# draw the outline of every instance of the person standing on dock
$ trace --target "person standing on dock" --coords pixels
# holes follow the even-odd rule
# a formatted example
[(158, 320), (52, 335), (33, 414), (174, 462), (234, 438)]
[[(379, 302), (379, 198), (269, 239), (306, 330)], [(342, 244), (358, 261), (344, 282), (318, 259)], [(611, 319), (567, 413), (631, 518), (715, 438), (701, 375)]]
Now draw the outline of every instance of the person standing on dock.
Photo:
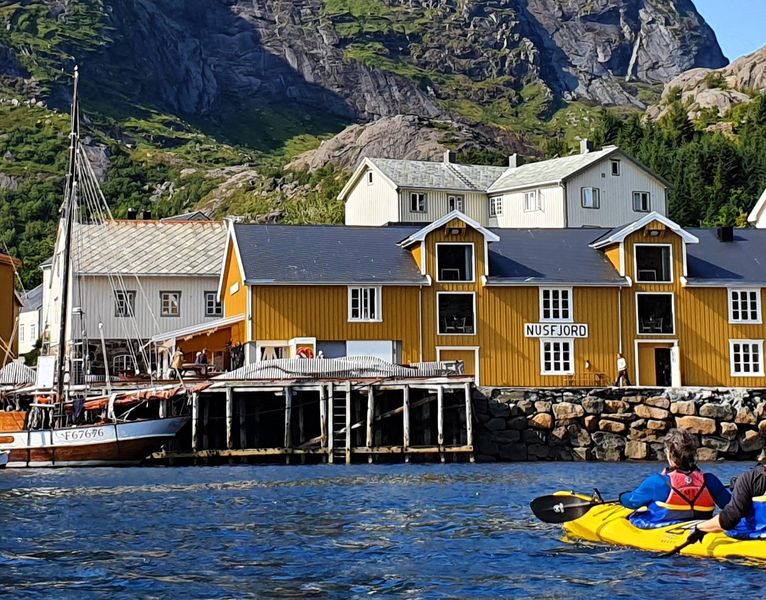
[(183, 365), (184, 356), (181, 348), (177, 347), (172, 357), (170, 376), (172, 378), (180, 378), (181, 372)]
[(696, 437), (688, 430), (672, 429), (665, 437), (665, 451), (668, 467), (661, 472), (648, 477), (636, 490), (620, 494), (619, 501), (623, 506), (637, 510), (629, 518), (632, 523), (641, 529), (650, 529), (684, 521), (709, 518), (717, 506), (721, 509), (731, 501), (731, 495), (719, 478), (710, 473), (703, 473), (695, 463), (698, 445)]
[(622, 353), (618, 353), (617, 357), (617, 368), (618, 374), (614, 386), (615, 387), (631, 386), (630, 377), (629, 379), (628, 371), (627, 362)]

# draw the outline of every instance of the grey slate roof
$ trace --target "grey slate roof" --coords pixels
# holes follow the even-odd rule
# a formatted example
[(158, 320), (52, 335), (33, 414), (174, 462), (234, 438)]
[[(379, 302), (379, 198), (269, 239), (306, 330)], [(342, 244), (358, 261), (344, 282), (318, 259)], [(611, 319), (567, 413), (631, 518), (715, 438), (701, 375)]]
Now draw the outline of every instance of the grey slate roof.
[(487, 188), (506, 171), (507, 167), (472, 165), (460, 165), (453, 163), (373, 158), (369, 160), (399, 187), (432, 188), (459, 191), (471, 191), (486, 192)]
[(489, 282), (518, 283), (552, 283), (620, 285), (626, 283), (603, 253), (589, 247), (590, 242), (599, 235), (597, 231), (588, 228), (574, 229), (492, 229), (500, 237), (500, 241), (489, 245)]
[(21, 311), (23, 313), (38, 310), (42, 307), (43, 289), (42, 283), (26, 293), (23, 297), (23, 305)]
[(702, 283), (710, 285), (743, 284), (759, 284), (766, 285), (766, 229), (734, 229), (734, 242), (722, 242), (717, 239), (716, 229), (688, 228), (686, 231), (699, 238), (700, 244), (687, 244), (687, 267), (689, 283)]
[(160, 219), (161, 222), (177, 222), (200, 221), (213, 221), (204, 211), (197, 210), (190, 212), (171, 216)]
[(419, 227), (361, 227), (322, 225), (308, 226), (235, 224), (234, 229), (247, 281), (296, 283), (303, 282), (333, 283), (378, 282), (420, 283), (425, 280), (408, 251), (398, 247), (397, 243), (419, 229)]
[(119, 272), (133, 274), (219, 276), (226, 240), (225, 226), (219, 222), (170, 222), (125, 220), (112, 222), (102, 225), (77, 225), (73, 235), (76, 268), (79, 274), (102, 274)]
[(524, 164), (515, 168), (506, 169), (505, 173), (488, 188), (489, 193), (532, 186), (542, 183), (561, 181), (617, 151), (617, 146), (607, 146), (601, 150), (592, 152), (542, 161), (534, 163)]

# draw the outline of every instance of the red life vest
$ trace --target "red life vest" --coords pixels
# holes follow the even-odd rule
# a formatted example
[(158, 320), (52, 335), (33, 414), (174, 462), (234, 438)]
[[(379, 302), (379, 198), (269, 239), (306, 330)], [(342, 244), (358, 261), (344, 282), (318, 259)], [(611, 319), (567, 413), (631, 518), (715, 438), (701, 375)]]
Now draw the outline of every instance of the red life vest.
[(704, 518), (715, 510), (715, 502), (705, 483), (704, 475), (698, 468), (686, 473), (676, 468), (671, 468), (663, 470), (663, 475), (668, 476), (668, 483), (671, 489), (667, 499), (663, 502), (656, 502), (661, 507), (667, 509), (674, 518), (687, 518), (691, 519)]

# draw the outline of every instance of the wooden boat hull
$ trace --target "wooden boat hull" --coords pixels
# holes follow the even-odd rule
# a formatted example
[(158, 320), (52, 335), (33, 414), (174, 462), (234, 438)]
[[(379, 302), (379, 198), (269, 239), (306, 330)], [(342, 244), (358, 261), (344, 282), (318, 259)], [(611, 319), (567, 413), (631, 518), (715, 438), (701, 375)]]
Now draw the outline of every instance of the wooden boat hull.
[(169, 439), (175, 436), (189, 419), (188, 415), (167, 418), (74, 427), (59, 429), (4, 431), (0, 433), (0, 451), (10, 451), (7, 467), (11, 468), (32, 467), (113, 466), (125, 466), (138, 464)]

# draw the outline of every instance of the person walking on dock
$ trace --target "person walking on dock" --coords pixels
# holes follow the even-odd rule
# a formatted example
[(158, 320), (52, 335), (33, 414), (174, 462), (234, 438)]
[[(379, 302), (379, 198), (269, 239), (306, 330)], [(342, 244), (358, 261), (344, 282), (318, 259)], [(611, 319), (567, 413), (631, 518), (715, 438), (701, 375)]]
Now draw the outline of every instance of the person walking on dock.
[(177, 347), (172, 357), (170, 376), (172, 378), (180, 378), (183, 365), (184, 356), (182, 351), (180, 347)]
[(617, 358), (617, 367), (618, 373), (617, 378), (614, 384), (615, 387), (632, 386), (628, 373), (627, 362), (622, 353), (618, 353)]

